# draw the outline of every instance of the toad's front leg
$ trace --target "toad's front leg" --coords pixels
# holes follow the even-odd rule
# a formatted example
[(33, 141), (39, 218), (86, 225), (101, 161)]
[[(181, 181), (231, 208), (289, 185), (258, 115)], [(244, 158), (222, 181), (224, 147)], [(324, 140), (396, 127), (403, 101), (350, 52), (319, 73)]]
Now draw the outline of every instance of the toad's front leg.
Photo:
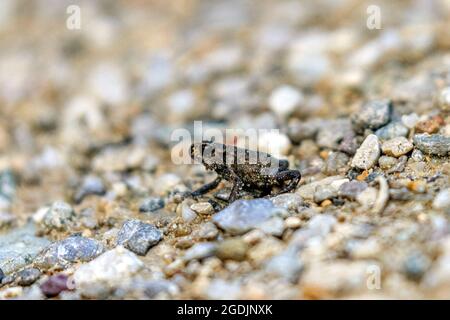
[[(285, 170), (287, 171), (282, 171), (277, 173), (275, 177), (277, 181), (280, 185), (285, 185), (277, 194), (280, 194), (289, 192), (293, 190), (298, 184), (301, 178), (301, 173), (297, 170)], [(287, 185), (285, 183), (286, 181), (290, 181)]]
[(222, 179), (220, 176), (211, 182), (204, 185), (198, 189), (194, 191), (190, 194), (193, 197), (198, 197), (216, 188), (221, 181)]

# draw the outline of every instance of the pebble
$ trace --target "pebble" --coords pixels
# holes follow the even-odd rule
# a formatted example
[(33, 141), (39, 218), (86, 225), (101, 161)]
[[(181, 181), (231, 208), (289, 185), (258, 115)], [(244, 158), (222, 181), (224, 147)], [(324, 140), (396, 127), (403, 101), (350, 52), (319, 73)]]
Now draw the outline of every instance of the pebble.
[(241, 238), (230, 238), (232, 239), (227, 239), (217, 244), (215, 253), (218, 258), (222, 260), (229, 260), (244, 261), (247, 256), (247, 252), (249, 248), (247, 243)]
[(284, 193), (286, 194), (281, 194), (271, 198), (270, 199), (275, 206), (281, 208), (285, 209), (291, 212), (299, 212), (299, 211), (304, 204), (304, 202), (301, 196), (295, 193)]
[(298, 281), (300, 275), (303, 269), (303, 264), (296, 250), (288, 249), (271, 258), (265, 265), (265, 270), (268, 274), (275, 275), (281, 277), (294, 284)]
[(35, 268), (28, 268), (21, 271), (17, 274), (17, 284), (21, 286), (29, 286), (38, 280), (41, 275), (41, 273), (39, 269)]
[(74, 199), (76, 203), (80, 203), (86, 196), (93, 195), (97, 195), (101, 196), (105, 194), (106, 190), (102, 180), (98, 177), (94, 176), (88, 176), (84, 178), (84, 179), (81, 186), (74, 196)]
[(366, 170), (370, 169), (375, 165), (377, 161), (380, 156), (380, 149), (378, 137), (376, 135), (370, 134), (364, 141), (356, 152), (356, 153), (351, 163), (352, 167), (355, 167), (359, 169)]
[(213, 206), (208, 202), (200, 202), (192, 204), (190, 208), (194, 211), (200, 214), (205, 215), (210, 215), (214, 213), (215, 212)]
[(390, 119), (392, 110), (392, 102), (388, 100), (375, 100), (367, 102), (363, 105), (357, 113), (353, 116), (352, 121), (353, 127), (356, 132), (363, 132), (365, 128), (374, 130), (379, 128), (388, 123)]
[(75, 287), (84, 296), (90, 298), (104, 298), (110, 293), (118, 287), (125, 284), (130, 277), (135, 274), (143, 268), (144, 264), (135, 254), (121, 246), (119, 246), (114, 249), (108, 251), (99, 256), (95, 259), (79, 267), (75, 272), (73, 276)]
[(275, 157), (282, 158), (287, 155), (288, 155), (292, 145), (287, 135), (280, 133), (270, 131), (268, 132), (264, 132), (259, 135), (258, 144), (258, 150), (261, 152), (265, 152), (270, 154)]
[(33, 225), (26, 225), (26, 226), (8, 233), (6, 233), (0, 236), (0, 268), (7, 275), (12, 273), (22, 268), (31, 263), (38, 253), (46, 247), (51, 242), (44, 238), (35, 236), (36, 231)]
[(378, 160), (379, 167), (383, 170), (388, 170), (394, 167), (398, 163), (398, 159), (394, 157), (388, 156), (381, 156)]
[(323, 172), (328, 175), (341, 175), (345, 174), (348, 170), (349, 168), (348, 164), (350, 159), (348, 155), (342, 152), (331, 152), (328, 156), (325, 162)]
[(40, 285), (40, 289), (45, 296), (49, 298), (58, 296), (61, 292), (69, 289), (69, 277), (66, 275), (61, 273), (49, 277), (47, 280)]
[(294, 112), (301, 104), (304, 98), (302, 93), (294, 87), (288, 85), (284, 85), (275, 89), (271, 94), (269, 98), (269, 106), (274, 113), (283, 118), (288, 116)]
[(0, 172), (0, 210), (9, 207), (10, 204), (14, 197), (16, 190), (16, 183), (15, 178), (11, 170), (3, 170), (1, 171)]
[(392, 122), (383, 127), (379, 128), (375, 133), (381, 141), (382, 140), (389, 140), (398, 137), (407, 137), (408, 133), (409, 133), (409, 129), (399, 121), (395, 121), (397, 122)]
[(416, 133), (427, 133), (431, 134), (436, 133), (438, 132), (440, 128), (444, 123), (443, 119), (439, 116), (435, 116), (431, 118), (426, 120), (420, 121), (416, 124), (415, 129)]
[(216, 251), (217, 244), (209, 242), (206, 242), (202, 243), (198, 243), (193, 246), (185, 252), (183, 259), (187, 261), (196, 260), (200, 260), (214, 255)]
[(358, 195), (359, 194), (365, 190), (368, 186), (369, 185), (365, 182), (359, 181), (350, 181), (341, 185), (340, 189), (339, 187), (338, 195), (342, 197), (347, 198), (351, 200), (355, 200)]
[(413, 129), (419, 121), (420, 120), (419, 116), (415, 113), (410, 113), (412, 114), (403, 115), (401, 118), (402, 123), (409, 129)]
[(68, 203), (61, 201), (55, 201), (49, 208), (43, 217), (40, 226), (45, 233), (47, 233), (53, 230), (62, 231), (67, 231), (75, 225), (76, 221), (76, 216), (74, 211), (72, 207)]
[(450, 213), (450, 188), (448, 188), (440, 191), (436, 196), (433, 201), (433, 208), (437, 210), (449, 210)]
[(84, 237), (78, 235), (74, 235), (60, 241), (52, 243), (39, 254), (34, 260), (36, 266), (41, 269), (49, 269), (54, 267), (59, 268), (65, 268), (76, 262), (87, 262), (95, 258), (103, 252), (104, 248), (102, 244), (96, 240)]
[(413, 140), (414, 145), (421, 151), (426, 154), (440, 156), (446, 156), (450, 154), (450, 138), (442, 135), (436, 134), (428, 135), (430, 134), (415, 134)]
[(444, 111), (450, 111), (450, 87), (445, 87), (441, 92), (439, 96), (439, 107)]
[(416, 162), (420, 162), (424, 160), (424, 156), (422, 152), (420, 150), (416, 149), (415, 148), (411, 155), (411, 158)]
[(221, 228), (230, 233), (237, 235), (242, 234), (252, 229), (258, 228), (260, 225), (273, 217), (283, 215), (285, 210), (276, 207), (269, 199), (254, 199), (252, 200), (237, 200), (227, 207), (214, 215), (212, 220)]
[(158, 243), (163, 237), (162, 232), (153, 225), (151, 224), (144, 223), (138, 220), (127, 220), (122, 226), (117, 237), (117, 245), (122, 245), (126, 248), (139, 255), (145, 256), (148, 250), (152, 247)]
[(293, 216), (286, 218), (285, 222), (284, 220), (285, 226), (286, 228), (295, 229), (299, 228), (302, 224), (302, 222), (300, 218), (298, 217)]
[(197, 216), (197, 214), (191, 209), (189, 204), (187, 202), (183, 202), (180, 206), (181, 206), (181, 216), (184, 222), (189, 223), (193, 221), (194, 221)]
[(336, 119), (323, 124), (317, 134), (316, 139), (317, 145), (323, 148), (327, 148), (337, 150), (340, 146), (343, 139), (350, 135), (353, 135), (353, 131), (351, 121), (348, 119)]
[(163, 199), (159, 197), (149, 197), (151, 198), (147, 198), (142, 201), (139, 207), (139, 211), (143, 213), (152, 212), (154, 212), (160, 209), (164, 208), (165, 204)]
[(339, 186), (348, 181), (348, 179), (345, 179), (341, 176), (331, 176), (326, 178), (306, 184), (302, 186), (297, 189), (297, 192), (303, 199), (312, 201), (314, 198), (314, 194), (318, 186), (325, 186), (329, 185), (335, 188), (337, 192)]
[(314, 194), (314, 202), (319, 203), (320, 203), (325, 200), (331, 199), (337, 196), (338, 192), (336, 189), (329, 185), (320, 185), (318, 186), (317, 186), (315, 191)]
[(304, 140), (309, 139), (313, 139), (317, 133), (321, 128), (324, 122), (323, 120), (319, 119), (311, 119), (304, 121), (302, 121), (296, 118), (294, 118), (289, 121), (288, 126), (287, 133), (288, 131), (288, 136), (292, 142), (297, 144)]
[(213, 222), (207, 222), (202, 224), (201, 224), (199, 228), (195, 233), (194, 235), (200, 239), (203, 240), (211, 240), (215, 239), (218, 235), (219, 231)]
[(413, 145), (409, 140), (404, 137), (397, 137), (386, 141), (382, 143), (381, 148), (383, 153), (388, 155), (390, 156), (399, 157), (407, 153), (413, 149)]
[(414, 252), (407, 257), (405, 261), (403, 266), (403, 270), (406, 276), (410, 279), (415, 281), (419, 281), (425, 273), (431, 264), (430, 259), (425, 255), (420, 252)]

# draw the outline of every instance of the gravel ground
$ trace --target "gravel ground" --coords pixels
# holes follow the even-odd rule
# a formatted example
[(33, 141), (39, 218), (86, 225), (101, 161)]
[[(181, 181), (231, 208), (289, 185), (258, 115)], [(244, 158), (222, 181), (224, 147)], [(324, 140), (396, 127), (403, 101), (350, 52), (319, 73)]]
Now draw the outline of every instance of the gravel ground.
[[(450, 298), (450, 2), (446, 0), (426, 1), (377, 1), (381, 14), (381, 30), (366, 27), (371, 1), (215, 1), (127, 1), (1, 0), (0, 13), (0, 299), (297, 299), (396, 298), (401, 299)], [(216, 189), (196, 199), (182, 196), (216, 177), (200, 165), (178, 165), (171, 160), (173, 130), (183, 128), (193, 131), (196, 119), (207, 129), (279, 129), (279, 133), (268, 132), (259, 139), (274, 142), (273, 155), (290, 161), (290, 169), (301, 170), (302, 178), (294, 192), (261, 198), (246, 194), (231, 204), (225, 200), (232, 185), (224, 180)], [(80, 28), (73, 22), (80, 7)], [(240, 143), (243, 137), (237, 134), (230, 143)]]

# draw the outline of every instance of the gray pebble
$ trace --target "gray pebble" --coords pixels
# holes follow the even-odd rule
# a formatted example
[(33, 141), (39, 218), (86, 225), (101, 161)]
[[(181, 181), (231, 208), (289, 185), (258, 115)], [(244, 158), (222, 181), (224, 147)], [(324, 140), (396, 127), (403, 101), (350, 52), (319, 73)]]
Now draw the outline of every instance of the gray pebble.
[(365, 190), (368, 186), (369, 185), (365, 182), (359, 181), (352, 181), (344, 183), (340, 187), (338, 193), (339, 196), (350, 199), (351, 200), (355, 200), (358, 194)]
[(314, 194), (314, 202), (319, 203), (320, 203), (325, 200), (330, 199), (331, 199), (337, 196), (337, 190), (334, 188), (328, 185), (321, 185), (317, 186), (315, 191)]
[(388, 156), (382, 156), (378, 159), (378, 163), (381, 169), (386, 170), (393, 168), (398, 162), (398, 159), (394, 157)]
[(185, 252), (183, 259), (186, 261), (190, 261), (196, 259), (203, 259), (214, 255), (217, 245), (214, 243), (209, 242), (205, 242), (203, 243), (198, 243), (193, 246)]
[(104, 248), (102, 244), (96, 240), (84, 237), (78, 235), (74, 235), (60, 241), (51, 244), (46, 248), (35, 258), (34, 262), (36, 266), (42, 269), (48, 269), (54, 267), (59, 267), (64, 268), (75, 262), (88, 262), (95, 258), (103, 252)]
[(354, 167), (365, 170), (372, 168), (376, 163), (380, 155), (380, 149), (378, 137), (372, 134), (366, 137), (366, 138), (357, 151), (351, 163), (352, 167)]
[(51, 230), (66, 231), (70, 229), (75, 223), (75, 213), (72, 207), (68, 203), (61, 201), (55, 201), (50, 207), (41, 222), (41, 226), (45, 232), (50, 232)]
[(145, 213), (149, 212), (153, 212), (163, 208), (165, 204), (163, 199), (158, 197), (151, 197), (143, 200), (139, 207), (139, 211)]
[(98, 177), (94, 176), (88, 176), (86, 177), (85, 177), (80, 188), (79, 188), (75, 194), (74, 199), (77, 203), (80, 203), (86, 196), (93, 195), (100, 195), (100, 196), (105, 194), (106, 190), (102, 180)]
[(148, 224), (138, 220), (127, 220), (123, 225), (117, 237), (117, 245), (121, 245), (139, 255), (145, 255), (151, 247), (157, 244), (161, 240), (163, 236), (162, 232), (153, 225), (152, 224)]
[(330, 175), (342, 175), (346, 173), (348, 171), (349, 167), (348, 162), (349, 164), (349, 156), (344, 153), (340, 152), (331, 152), (325, 162), (324, 168), (323, 170), (325, 174)]
[(28, 286), (34, 283), (41, 275), (41, 273), (39, 269), (35, 268), (28, 268), (21, 271), (17, 274), (17, 284), (21, 286)]
[(445, 156), (450, 154), (450, 138), (439, 134), (431, 134), (433, 135), (425, 134), (416, 134), (413, 139), (414, 145), (420, 150), (426, 154), (441, 156)]
[(353, 134), (353, 131), (351, 123), (349, 119), (338, 119), (329, 121), (322, 126), (317, 135), (316, 140), (317, 143), (320, 147), (333, 149), (336, 150), (338, 149), (342, 140), (346, 137)]
[(297, 251), (291, 248), (286, 250), (279, 254), (273, 257), (266, 263), (265, 268), (267, 273), (276, 275), (285, 279), (292, 283), (296, 283), (303, 269), (303, 264), (298, 256)]
[(400, 122), (398, 120), (397, 122), (393, 122), (388, 124), (385, 126), (378, 129), (375, 133), (381, 141), (382, 140), (387, 140), (398, 137), (407, 137), (408, 133), (409, 133), (409, 129)]
[(413, 254), (409, 255), (406, 259), (404, 263), (404, 271), (406, 275), (409, 279), (417, 281), (421, 279), (424, 274), (429, 267), (431, 263), (429, 258), (420, 252), (414, 252)]
[(295, 193), (284, 193), (286, 194), (281, 194), (271, 198), (270, 199), (275, 206), (281, 208), (294, 212), (298, 212), (302, 206), (303, 206), (304, 202), (301, 196)]
[(415, 162), (419, 162), (424, 160), (424, 156), (422, 152), (420, 150), (416, 149), (412, 152), (411, 157)]
[(352, 121), (353, 127), (355, 131), (360, 133), (364, 131), (364, 129), (369, 129), (373, 130), (381, 127), (389, 122), (392, 110), (392, 105), (391, 101), (387, 100), (374, 100), (368, 102), (364, 104), (356, 114), (352, 117)]
[(312, 139), (317, 133), (322, 126), (323, 120), (317, 119), (313, 119), (303, 122), (295, 118), (289, 122), (288, 126), (288, 130), (287, 132), (288, 136), (293, 143), (299, 143), (306, 139)]
[(255, 199), (253, 200), (237, 200), (227, 207), (213, 216), (213, 222), (226, 231), (235, 234), (242, 234), (252, 229), (256, 228), (261, 224), (273, 217), (281, 214), (284, 209), (277, 208), (270, 200), (264, 199)]

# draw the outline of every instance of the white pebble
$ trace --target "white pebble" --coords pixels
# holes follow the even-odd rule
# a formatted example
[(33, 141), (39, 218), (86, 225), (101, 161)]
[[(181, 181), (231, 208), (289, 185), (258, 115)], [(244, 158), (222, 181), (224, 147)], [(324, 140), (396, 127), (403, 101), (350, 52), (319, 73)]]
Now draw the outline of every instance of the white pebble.
[(304, 98), (302, 93), (298, 90), (291, 86), (284, 85), (275, 89), (271, 94), (269, 98), (269, 105), (272, 111), (280, 117), (284, 117), (288, 116), (294, 112), (297, 107), (302, 103)]
[(370, 134), (366, 138), (357, 151), (351, 163), (352, 167), (354, 167), (365, 170), (369, 169), (375, 165), (377, 161), (380, 156), (380, 147), (378, 138), (375, 134)]

